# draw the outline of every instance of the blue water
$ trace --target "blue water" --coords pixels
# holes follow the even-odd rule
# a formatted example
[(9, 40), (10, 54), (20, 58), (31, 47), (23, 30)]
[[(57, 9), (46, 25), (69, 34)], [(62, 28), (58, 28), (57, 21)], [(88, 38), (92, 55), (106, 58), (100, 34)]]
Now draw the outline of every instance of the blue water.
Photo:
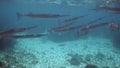
[[(95, 23), (102, 23), (106, 22), (113, 21), (117, 24), (119, 24), (120, 20), (120, 13), (116, 14), (113, 12), (101, 10), (96, 10), (98, 11), (90, 10), (94, 8), (95, 8), (96, 5), (105, 4), (101, 2), (100, 1), (92, 3), (90, 6), (90, 4), (81, 6), (73, 6), (62, 4), (63, 5), (51, 4), (40, 4), (36, 2), (32, 3), (25, 3), (22, 1), (17, 1), (13, 0), (9, 1), (5, 0), (6, 1), (2, 0), (0, 3), (0, 30), (1, 32), (4, 31), (11, 29), (15, 29), (25, 27), (29, 27), (37, 25), (38, 27), (34, 29), (25, 31), (20, 33), (27, 34), (42, 34), (46, 33), (49, 35), (42, 37), (38, 37), (43, 40), (45, 44), (48, 41), (44, 41), (44, 40), (48, 40), (54, 43), (61, 44), (62, 49), (64, 49), (67, 47), (68, 49), (72, 49), (72, 47), (70, 45), (64, 44), (63, 45), (60, 43), (66, 43), (70, 42), (70, 43), (72, 46), (72, 43), (71, 42), (76, 41), (88, 40), (89, 42), (89, 37), (94, 38), (101, 38), (110, 40), (113, 43), (111, 44), (106, 44), (110, 42), (107, 42), (100, 45), (100, 46), (104, 45), (107, 47), (106, 45), (112, 45), (114, 49), (113, 50), (115, 53), (116, 54), (119, 56), (120, 44), (120, 28), (112, 32), (109, 31), (109, 27), (105, 27), (97, 28), (94, 29), (89, 31), (89, 34), (84, 36), (78, 37), (76, 37), (77, 29), (72, 31), (50, 33), (49, 30), (54, 27), (59, 26), (60, 23), (58, 22), (77, 16), (83, 16), (88, 14), (88, 16), (86, 16), (83, 18), (73, 21), (75, 23), (71, 26), (75, 26), (85, 24), (98, 18), (105, 16), (106, 17), (101, 20), (100, 20)], [(67, 64), (59, 67), (53, 65), (55, 64), (48, 64), (51, 66), (47, 66), (47, 63), (41, 64), (40, 66), (36, 67), (34, 67), (34, 65), (31, 67), (27, 61), (26, 60), (26, 64), (28, 63), (28, 67), (23, 64), (23, 68), (63, 68), (98, 68), (94, 66), (95, 65), (101, 68), (116, 68), (120, 68), (119, 61), (114, 63), (116, 64), (116, 67), (114, 64), (110, 66), (109, 65), (113, 63), (109, 62), (107, 63), (109, 64), (104, 65), (97, 63), (94, 62), (88, 58), (88, 62), (82, 62), (82, 60), (80, 60), (82, 56), (78, 54), (81, 52), (77, 52), (77, 53), (68, 55), (72, 59), (67, 58), (66, 61), (69, 63)], [(14, 60), (15, 59), (11, 59), (11, 55), (15, 53), (16, 54), (16, 52), (14, 52), (14, 46), (17, 46), (17, 39), (6, 39), (7, 38), (3, 39), (0, 39), (0, 45), (1, 55), (5, 55), (5, 57), (0, 58), (0, 62), (4, 62), (8, 61), (8, 62), (9, 63), (4, 63), (7, 67), (8, 68), (22, 68), (22, 64), (17, 66), (17, 62), (19, 65), (19, 60), (16, 59), (16, 63), (15, 64)], [(25, 16), (19, 19), (17, 18), (17, 14), (15, 13), (27, 14), (31, 13), (36, 14), (54, 14), (69, 15), (69, 16), (57, 18), (32, 18)], [(89, 45), (93, 47), (94, 45), (91, 43), (95, 43), (97, 46), (97, 43), (102, 42), (102, 41), (90, 40), (93, 41), (82, 45), (88, 45)], [(106, 58), (101, 52), (96, 55), (97, 56), (101, 59)], [(56, 54), (58, 54), (59, 52), (58, 48), (56, 46), (52, 49), (56, 51)], [(24, 55), (21, 52), (19, 55), (13, 55), (12, 57), (14, 56), (19, 57)], [(108, 5), (111, 6), (119, 7), (119, 4), (111, 4), (113, 5)], [(109, 57), (110, 60), (108, 61), (112, 61), (114, 57)], [(10, 52), (9, 49), (13, 48), (13, 53)], [(92, 65), (94, 67), (87, 67), (88, 64)], [(80, 48), (76, 46), (73, 46), (73, 52), (75, 47), (78, 48)], [(7, 54), (8, 59), (6, 60), (5, 61), (6, 55)], [(115, 60), (120, 59), (118, 58), (120, 57), (116, 57)], [(32, 40), (35, 38), (27, 38)], [(91, 53), (87, 52), (87, 54), (91, 55)], [(1, 65), (0, 63), (0, 67), (2, 67), (5, 65)], [(32, 62), (34, 63), (32, 64), (36, 63), (38, 62)], [(30, 43), (31, 43), (31, 41), (27, 42)], [(14, 62), (9, 62), (9, 61), (13, 61)], [(42, 41), (41, 40), (37, 40), (40, 41)], [(104, 43), (105, 41), (103, 39)], [(22, 50), (21, 50), (22, 52), (24, 51)], [(26, 54), (25, 54), (26, 56), (28, 55)], [(30, 58), (29, 56), (28, 60)], [(58, 66), (59, 66), (59, 64), (58, 62)], [(83, 66), (83, 67), (81, 66), (82, 64)], [(2, 36), (0, 37), (1, 38), (2, 38)], [(104, 52), (107, 50), (103, 51)], [(46, 57), (48, 56), (43, 56)], [(47, 58), (50, 59), (52, 58)], [(19, 42), (21, 42), (20, 40)], [(25, 43), (27, 43), (26, 41)], [(51, 45), (53, 45), (52, 43)], [(77, 45), (76, 43), (75, 45)], [(83, 44), (79, 44), (81, 45)], [(110, 49), (112, 49), (111, 47)], [(67, 51), (66, 49), (65, 51)], [(110, 55), (112, 55), (111, 53)], [(77, 61), (78, 59), (79, 61)], [(97, 61), (96, 59), (95, 61)], [(54, 63), (54, 61), (52, 62)], [(4, 68), (6, 68), (5, 66)], [(19, 36), (19, 33), (18, 34)], [(23, 42), (24, 44), (24, 41)], [(37, 44), (37, 41), (36, 42)], [(48, 51), (49, 53), (49, 50)], [(72, 50), (71, 51), (72, 53)], [(57, 52), (58, 50), (58, 53)], [(62, 56), (62, 53), (61, 54)], [(59, 62), (59, 59), (58, 61)], [(12, 64), (14, 65), (11, 65)], [(85, 66), (86, 64), (86, 67)]]

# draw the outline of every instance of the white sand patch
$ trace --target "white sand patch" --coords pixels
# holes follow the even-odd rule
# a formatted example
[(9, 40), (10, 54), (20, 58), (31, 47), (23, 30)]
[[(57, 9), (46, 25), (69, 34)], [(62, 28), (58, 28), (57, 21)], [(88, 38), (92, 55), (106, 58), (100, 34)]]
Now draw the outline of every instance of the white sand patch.
[[(21, 39), (17, 40), (18, 42), (16, 46), (16, 49), (22, 49), (29, 53), (30, 53), (36, 56), (37, 59), (38, 57), (39, 62), (35, 65), (30, 68), (58, 68), (62, 67), (71, 68), (77, 68), (77, 67), (84, 68), (85, 66), (85, 64), (84, 63), (76, 67), (76, 66), (70, 65), (70, 64), (67, 60), (71, 58), (68, 54), (77, 54), (85, 56), (88, 55), (93, 55), (95, 57), (97, 53), (99, 57), (99, 52), (101, 57), (102, 56), (101, 53), (108, 58), (110, 58), (106, 60), (99, 62), (101, 61), (97, 61), (97, 58), (95, 59), (91, 62), (88, 63), (97, 64), (99, 66), (109, 66), (113, 67), (115, 66), (119, 66), (120, 59), (118, 61), (118, 57), (119, 59), (120, 57), (120, 55), (115, 53), (116, 52), (112, 52), (114, 51), (114, 46), (113, 48), (111, 40), (107, 39), (103, 39), (93, 38), (89, 37), (88, 39), (84, 39), (73, 41), (61, 43), (55, 43), (51, 41), (47, 40), (42, 41), (44, 40), (38, 38), (34, 39)], [(30, 59), (33, 60), (35, 59)], [(113, 59), (114, 57), (114, 61)], [(114, 64), (116, 65), (113, 65)]]

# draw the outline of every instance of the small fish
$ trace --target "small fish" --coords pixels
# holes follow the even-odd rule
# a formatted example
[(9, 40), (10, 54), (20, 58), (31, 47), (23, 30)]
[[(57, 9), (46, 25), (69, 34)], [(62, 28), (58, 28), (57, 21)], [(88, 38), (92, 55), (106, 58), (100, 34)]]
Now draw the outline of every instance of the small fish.
[(104, 17), (105, 19), (105, 16), (101, 16), (103, 17), (100, 17), (87, 23), (86, 25), (90, 25), (96, 23), (98, 21), (103, 19)]
[(102, 23), (91, 25), (89, 25), (81, 29), (77, 34), (79, 35), (80, 33), (81, 32), (86, 35), (87, 33), (88, 35), (88, 31), (91, 29), (97, 28), (105, 26), (109, 26), (110, 28), (110, 30), (111, 32), (116, 30), (119, 26), (116, 24), (112, 22), (111, 23), (107, 22), (103, 23)]
[(53, 14), (35, 14), (31, 13), (27, 14), (23, 14), (17, 13), (17, 15), (18, 19), (19, 19), (24, 16), (25, 16), (33, 18), (56, 18), (68, 16), (70, 15), (65, 15)]
[(92, 25), (88, 25), (81, 29), (81, 31), (84, 31), (89, 30), (95, 28), (101, 27), (105, 26), (109, 24), (108, 22), (104, 22), (106, 23), (101, 23)]
[(72, 30), (79, 29), (83, 27), (86, 27), (91, 25), (97, 22), (98, 21), (103, 19), (104, 18), (106, 17), (105, 16), (98, 18), (89, 22), (86, 24), (75, 26), (71, 27), (67, 27), (73, 23), (70, 23), (62, 26), (56, 27), (51, 29), (51, 32), (63, 32)]
[(78, 31), (77, 32), (77, 37), (85, 35), (87, 35), (90, 29), (94, 29), (100, 27), (106, 26), (110, 24), (107, 22), (104, 23), (102, 23), (90, 25), (85, 26), (81, 29)]
[(21, 32), (32, 29), (37, 27), (38, 26), (33, 26), (31, 27), (19, 28), (15, 29), (11, 29), (6, 31), (0, 32), (0, 36), (4, 36), (13, 34)]
[[(88, 15), (88, 14), (84, 16), (78, 16), (68, 19), (65, 20), (59, 23), (63, 23), (65, 24), (63, 25), (62, 25), (52, 28), (51, 31), (58, 30), (62, 30), (63, 28), (63, 30), (68, 27), (72, 25), (72, 24), (76, 22), (70, 22), (81, 18), (82, 18)], [(66, 22), (67, 22), (69, 23), (64, 23)]]
[(14, 39), (23, 38), (35, 38), (45, 36), (49, 34), (32, 34), (30, 35), (16, 35), (8, 36), (8, 38), (16, 38)]
[(78, 29), (82, 27), (82, 25), (77, 25), (79, 26), (75, 26), (62, 29), (57, 29), (53, 31), (55, 32), (64, 32), (72, 30)]
[(88, 14), (83, 16), (78, 16), (71, 18), (67, 19), (61, 22), (68, 22), (72, 21), (77, 20), (86, 16), (88, 16)]
[(119, 12), (120, 14), (120, 7), (116, 8), (118, 7), (110, 7), (105, 6), (101, 7), (97, 7), (91, 10), (103, 10), (116, 12), (118, 13)]
[(56, 30), (63, 29), (73, 24), (75, 22), (70, 22), (70, 23), (63, 25), (52, 28), (51, 30)]

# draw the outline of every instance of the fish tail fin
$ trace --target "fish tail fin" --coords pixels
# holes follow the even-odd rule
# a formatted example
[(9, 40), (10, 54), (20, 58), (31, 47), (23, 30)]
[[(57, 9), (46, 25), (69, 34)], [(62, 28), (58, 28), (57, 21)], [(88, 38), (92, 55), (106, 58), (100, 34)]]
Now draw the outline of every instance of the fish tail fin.
[(17, 18), (18, 20), (21, 19), (21, 18), (23, 15), (17, 12), (16, 15), (17, 13)]

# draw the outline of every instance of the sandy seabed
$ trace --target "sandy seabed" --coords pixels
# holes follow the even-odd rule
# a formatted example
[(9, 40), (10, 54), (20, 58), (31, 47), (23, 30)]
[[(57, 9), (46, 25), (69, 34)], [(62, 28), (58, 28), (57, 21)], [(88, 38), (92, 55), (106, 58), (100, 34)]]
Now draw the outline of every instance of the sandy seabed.
[(85, 68), (86, 65), (89, 64), (97, 65), (100, 68), (120, 68), (120, 55), (119, 51), (114, 48), (113, 45), (112, 41), (108, 39), (98, 38), (96, 38), (90, 37), (86, 39), (82, 39), (74, 41), (69, 41), (61, 43), (56, 43), (49, 40), (40, 38), (30, 39), (17, 39), (17, 43), (12, 50), (11, 48), (3, 52), (1, 52), (1, 57), (0, 57), (3, 62), (10, 68)]

